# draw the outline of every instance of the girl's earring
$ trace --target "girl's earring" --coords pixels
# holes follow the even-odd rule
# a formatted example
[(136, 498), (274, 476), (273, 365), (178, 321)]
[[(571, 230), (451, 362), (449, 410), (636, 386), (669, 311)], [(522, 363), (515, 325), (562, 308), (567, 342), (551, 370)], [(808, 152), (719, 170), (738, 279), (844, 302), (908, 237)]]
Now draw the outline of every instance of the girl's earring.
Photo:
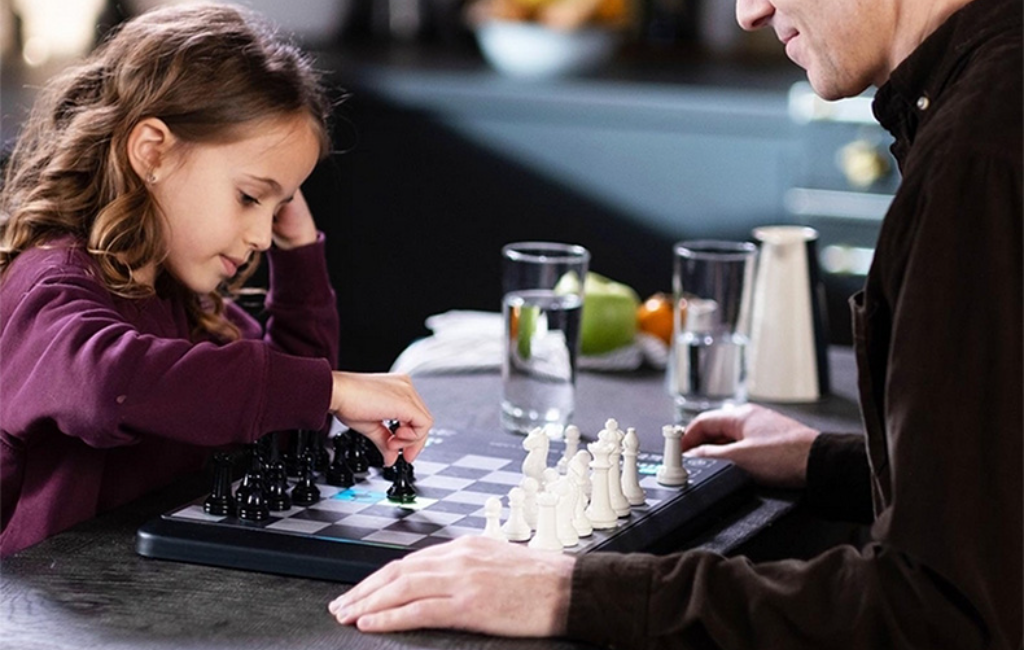
[(149, 184), (155, 184), (157, 180), (156, 175), (152, 172), (148, 174), (146, 181)]

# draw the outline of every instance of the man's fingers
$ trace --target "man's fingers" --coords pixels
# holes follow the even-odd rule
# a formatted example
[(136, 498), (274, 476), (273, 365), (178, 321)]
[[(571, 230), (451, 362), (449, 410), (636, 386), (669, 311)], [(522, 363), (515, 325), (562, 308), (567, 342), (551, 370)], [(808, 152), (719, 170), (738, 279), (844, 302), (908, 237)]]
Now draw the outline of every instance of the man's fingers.
[(682, 439), (682, 447), (683, 451), (706, 444), (722, 444), (737, 441), (741, 436), (742, 425), (738, 417), (741, 409), (720, 409), (706, 412), (700, 414), (687, 426)]
[(463, 621), (459, 618), (464, 614), (452, 605), (453, 599), (446, 597), (432, 597), (406, 603), (400, 606), (378, 611), (358, 617), (354, 623), (360, 631), (373, 633), (405, 631), (426, 628), (461, 628)]
[(340, 603), (329, 608), (341, 624), (352, 624), (367, 616), (398, 609), (420, 601), (450, 597), (450, 584), (452, 579), (441, 572), (422, 570), (404, 572), (393, 579), (374, 582), (375, 588), (360, 592), (359, 598), (347, 599), (343, 596)]

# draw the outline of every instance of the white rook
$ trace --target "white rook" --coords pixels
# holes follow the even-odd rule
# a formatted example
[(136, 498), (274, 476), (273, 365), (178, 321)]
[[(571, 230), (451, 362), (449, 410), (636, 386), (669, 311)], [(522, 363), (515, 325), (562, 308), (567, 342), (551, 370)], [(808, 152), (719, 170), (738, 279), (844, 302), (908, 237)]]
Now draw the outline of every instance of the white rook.
[(685, 485), (688, 479), (688, 474), (682, 463), (682, 455), (681, 440), (683, 433), (683, 427), (667, 425), (661, 430), (665, 440), (664, 446), (663, 461), (657, 472), (657, 483), (668, 486), (678, 486)]

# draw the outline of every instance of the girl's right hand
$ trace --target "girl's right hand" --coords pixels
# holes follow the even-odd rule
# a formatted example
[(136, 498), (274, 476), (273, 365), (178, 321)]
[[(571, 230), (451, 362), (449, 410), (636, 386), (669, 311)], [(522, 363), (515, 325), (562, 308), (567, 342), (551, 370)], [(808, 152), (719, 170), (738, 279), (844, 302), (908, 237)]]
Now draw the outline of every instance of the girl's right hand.
[[(381, 451), (386, 467), (395, 463), (400, 448), (406, 460), (412, 462), (426, 443), (428, 432), (433, 424), (432, 416), (407, 375), (391, 374), (368, 374), (334, 371), (330, 411), (345, 425), (369, 438)], [(393, 431), (386, 426), (385, 421), (397, 421), (399, 426)]]

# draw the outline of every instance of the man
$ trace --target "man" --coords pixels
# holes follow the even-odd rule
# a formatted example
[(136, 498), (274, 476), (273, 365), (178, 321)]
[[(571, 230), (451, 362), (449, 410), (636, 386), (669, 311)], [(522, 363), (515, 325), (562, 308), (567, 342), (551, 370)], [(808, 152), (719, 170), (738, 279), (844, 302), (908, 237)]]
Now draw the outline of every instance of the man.
[(337, 620), (368, 632), (446, 626), (512, 636), (565, 636), (614, 647), (841, 648), (1020, 648), (1022, 639), (1022, 292), (1022, 10), (1020, 0), (737, 0), (737, 19), (746, 30), (773, 27), (792, 60), (804, 67), (817, 94), (830, 99), (854, 95), (876, 84), (875, 115), (893, 135), (903, 180), (880, 232), (874, 263), (863, 290), (852, 299), (865, 438), (822, 434), (766, 409), (753, 406), (704, 414), (687, 429), (684, 445), (690, 454), (731, 458), (765, 484), (806, 486), (808, 500), (837, 514), (873, 514), (872, 539), (865, 547), (839, 546), (811, 560), (757, 564), (697, 550), (669, 556), (594, 554), (576, 558), (472, 539), (427, 549), (386, 567), (329, 605)]

